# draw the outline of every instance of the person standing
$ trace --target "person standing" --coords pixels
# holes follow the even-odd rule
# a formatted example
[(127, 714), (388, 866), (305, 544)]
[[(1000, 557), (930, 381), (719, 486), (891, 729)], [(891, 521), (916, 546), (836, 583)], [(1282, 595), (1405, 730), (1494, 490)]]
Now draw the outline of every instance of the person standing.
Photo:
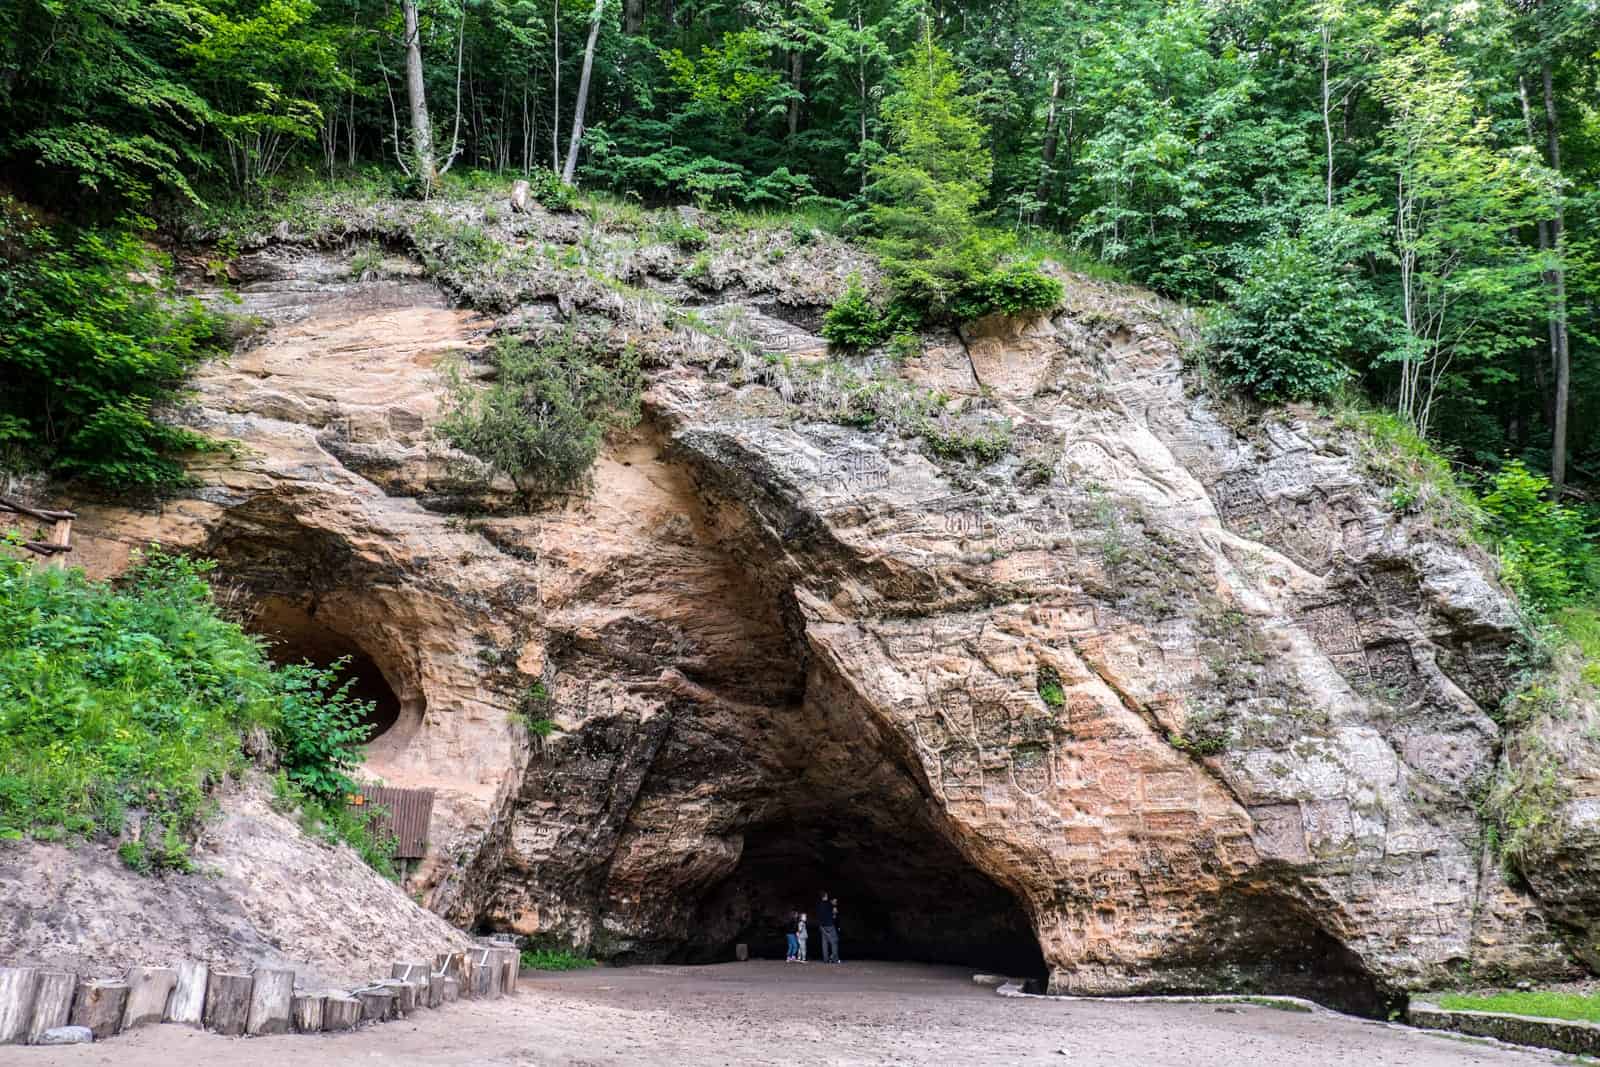
[(839, 902), (837, 896), (830, 897), (831, 908), (834, 921), (834, 934), (833, 945), (834, 957), (832, 962), (837, 963), (842, 962), (839, 953), (838, 929), (839, 925)]
[(838, 943), (835, 907), (825, 890), (821, 895), (817, 910), (823, 963), (838, 963)]
[(808, 937), (806, 912), (799, 913), (796, 933), (798, 952), (797, 961), (803, 963), (807, 962), (807, 941)]
[(785, 930), (787, 949), (786, 962), (795, 962), (798, 957), (797, 931), (798, 925), (798, 912), (791, 910), (786, 920)]

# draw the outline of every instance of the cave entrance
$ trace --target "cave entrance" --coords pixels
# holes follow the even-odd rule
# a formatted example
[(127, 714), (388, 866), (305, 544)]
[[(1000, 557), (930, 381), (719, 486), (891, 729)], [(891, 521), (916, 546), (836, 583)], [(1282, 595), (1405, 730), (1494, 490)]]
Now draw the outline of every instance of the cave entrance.
[(844, 960), (896, 960), (961, 965), (1041, 981), (1048, 971), (1027, 915), (1012, 894), (986, 877), (929, 825), (878, 825), (860, 809), (833, 809), (759, 824), (748, 829), (741, 857), (733, 872), (700, 901), (688, 944), (676, 955), (680, 962), (710, 962), (732, 959), (736, 943), (746, 943), (753, 958), (784, 958), (784, 923), (791, 908), (808, 914), (808, 957), (814, 961), (823, 958), (816, 909), (821, 891), (839, 899), (840, 954)]
[(306, 612), (279, 602), (268, 601), (258, 613), (251, 629), (266, 641), (268, 658), (281, 665), (309, 662), (324, 669), (344, 660), (336, 676), (338, 684), (350, 683), (350, 694), (353, 699), (370, 703), (371, 707), (363, 722), (369, 729), (366, 740), (369, 744), (388, 733), (401, 719), (402, 702), (378, 662), (354, 640)]

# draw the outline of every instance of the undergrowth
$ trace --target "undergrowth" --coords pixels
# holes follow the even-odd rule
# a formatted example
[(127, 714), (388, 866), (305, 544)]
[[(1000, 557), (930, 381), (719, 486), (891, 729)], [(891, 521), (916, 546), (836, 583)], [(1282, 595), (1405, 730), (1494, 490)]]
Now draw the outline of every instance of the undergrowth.
[(284, 779), (316, 802), (333, 806), (352, 785), (345, 774), (359, 759), (366, 705), (351, 699), (332, 668), (273, 666), (257, 641), (218, 611), (205, 577), (213, 565), (150, 549), (118, 583), (90, 581), (81, 570), (38, 567), (0, 546), (0, 838), (56, 840), (91, 837), (117, 841), (123, 861), (138, 870), (189, 869), (189, 849), (212, 807), (212, 793), (224, 780), (245, 770), (245, 735), (270, 738)]
[(574, 953), (569, 950), (556, 950), (524, 948), (520, 954), (520, 965), (522, 969), (549, 971), (570, 971), (590, 968), (597, 965), (597, 961)]

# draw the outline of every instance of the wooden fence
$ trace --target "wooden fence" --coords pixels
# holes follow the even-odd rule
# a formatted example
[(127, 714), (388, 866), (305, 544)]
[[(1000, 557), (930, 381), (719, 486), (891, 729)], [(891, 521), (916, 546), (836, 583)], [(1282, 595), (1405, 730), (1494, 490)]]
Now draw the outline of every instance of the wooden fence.
[(21, 543), (22, 548), (47, 559), (53, 565), (60, 566), (64, 562), (61, 557), (71, 550), (71, 527), (76, 516), (74, 512), (36, 509), (6, 497), (0, 497), (0, 513), (15, 514), (52, 524), (52, 531), (48, 541), (28, 540)]

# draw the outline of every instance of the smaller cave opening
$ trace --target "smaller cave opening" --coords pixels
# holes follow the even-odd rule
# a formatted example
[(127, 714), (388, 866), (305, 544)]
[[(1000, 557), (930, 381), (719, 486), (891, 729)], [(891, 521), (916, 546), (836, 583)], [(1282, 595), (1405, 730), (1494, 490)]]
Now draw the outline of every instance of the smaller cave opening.
[(270, 602), (259, 612), (250, 628), (266, 642), (266, 653), (275, 664), (286, 665), (308, 662), (320, 668), (338, 667), (335, 676), (337, 685), (349, 684), (350, 698), (371, 705), (361, 722), (369, 729), (365, 740), (369, 744), (390, 732), (402, 718), (402, 701), (380, 665), (358, 642), (307, 613)]
[(808, 914), (808, 959), (823, 959), (817, 907), (822, 891), (839, 899), (838, 928), (841, 958), (956, 964), (1042, 983), (1048, 971), (1029, 919), (1014, 896), (973, 867), (959, 851), (930, 828), (903, 824), (888, 828), (838, 813), (825, 812), (750, 827), (736, 869), (700, 900), (687, 944), (673, 955), (676, 962), (699, 963), (732, 959), (736, 943), (746, 943), (753, 958), (783, 959), (785, 952), (785, 924), (791, 909)]

